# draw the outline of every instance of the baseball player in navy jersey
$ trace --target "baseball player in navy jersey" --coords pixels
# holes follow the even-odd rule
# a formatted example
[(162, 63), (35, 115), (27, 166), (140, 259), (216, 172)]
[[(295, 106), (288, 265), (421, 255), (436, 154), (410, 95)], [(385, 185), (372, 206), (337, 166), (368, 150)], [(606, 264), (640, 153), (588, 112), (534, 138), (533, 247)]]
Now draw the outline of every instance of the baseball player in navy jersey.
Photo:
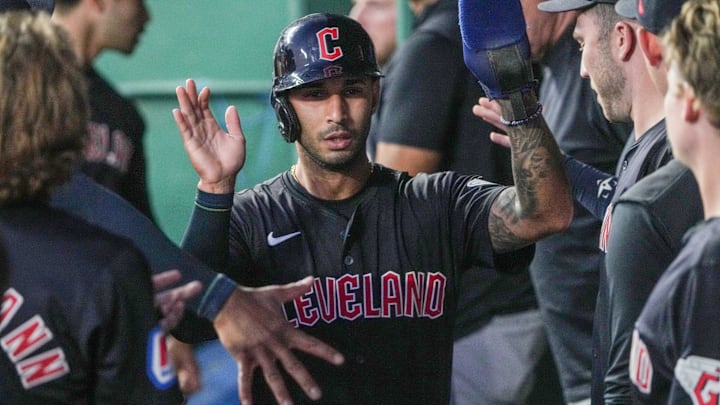
[(48, 205), (51, 188), (68, 180), (74, 168), (81, 160), (87, 120), (87, 103), (83, 79), (68, 43), (60, 30), (45, 13), (8, 12), (0, 15), (0, 110), (3, 115), (0, 127), (0, 231), (3, 245), (8, 246), (7, 261), (12, 270), (8, 288), (3, 295), (0, 316), (0, 400), (4, 403), (176, 403), (182, 399), (164, 349), (164, 335), (158, 326), (158, 318), (153, 310), (153, 291), (146, 262), (140, 252), (128, 241), (101, 230)]
[[(282, 136), (296, 147), (299, 161), (288, 170), (255, 187), (233, 194), (235, 178), (245, 161), (245, 140), (235, 106), (226, 111), (227, 132), (221, 129), (209, 108), (209, 88), (198, 92), (192, 79), (176, 91), (180, 107), (172, 111), (192, 164), (200, 176), (196, 203), (184, 246), (245, 284), (260, 285), (291, 281), (311, 274), (314, 278), (313, 290), (283, 307), (289, 323), (336, 346), (347, 358), (346, 365), (337, 369), (307, 358), (310, 371), (322, 380), (326, 403), (448, 403), (453, 322), (459, 274), (473, 264), (509, 271), (529, 263), (532, 241), (565, 228), (572, 217), (572, 201), (557, 146), (545, 124), (535, 95), (520, 1), (474, 2), (460, 3), (461, 21), (465, 21), (467, 44), (465, 62), (500, 102), (504, 117), (514, 125), (510, 131), (517, 187), (506, 187), (450, 172), (412, 177), (368, 162), (364, 149), (370, 118), (377, 105), (380, 80), (371, 40), (357, 22), (340, 15), (312, 14), (292, 22), (281, 34), (274, 52), (274, 80), (271, 96)], [(239, 380), (242, 404), (271, 401), (266, 385), (272, 387), (277, 381), (253, 379), (254, 367), (274, 368), (273, 355), (251, 357)], [(292, 385), (285, 397), (301, 403), (318, 399), (318, 392), (302, 392)], [(483, 35), (475, 26), (487, 29), (499, 14), (508, 22)], [(515, 64), (523, 68), (505, 72), (503, 67)]]
[(717, 191), (719, 165), (717, 156), (720, 151), (720, 86), (716, 80), (720, 67), (720, 3), (716, 0), (694, 0), (685, 2), (678, 17), (674, 20), (664, 38), (666, 59), (669, 64), (668, 87), (664, 102), (669, 138), (675, 157), (689, 168), (698, 182), (705, 215), (703, 222), (687, 233), (685, 246), (657, 283), (635, 325), (629, 369), (634, 389), (633, 394), (637, 403), (716, 404), (720, 395), (720, 347), (717, 343), (720, 339), (720, 325), (717, 314), (720, 298), (718, 287), (720, 250), (720, 225), (718, 221), (720, 202)]
[[(177, 301), (187, 301), (185, 317), (172, 334), (193, 342), (219, 335), (224, 346), (238, 363), (238, 369), (242, 369), (245, 359), (261, 353), (274, 355), (292, 378), (306, 390), (319, 390), (319, 386), (309, 375), (303, 364), (298, 361), (290, 349), (303, 351), (333, 364), (341, 364), (344, 360), (342, 355), (326, 344), (288, 325), (277, 305), (294, 298), (311, 289), (312, 280), (308, 278), (284, 285), (266, 286), (261, 289), (243, 287), (181, 250), (153, 223), (125, 200), (81, 173), (76, 171), (69, 182), (53, 190), (51, 205), (68, 212), (114, 234), (130, 239), (143, 253), (154, 275), (162, 275), (163, 283), (153, 283), (159, 289), (165, 288), (178, 280), (172, 273), (168, 281), (168, 269), (177, 269), (185, 281), (196, 280), (202, 282), (202, 293), (198, 295), (193, 284), (155, 295), (156, 305), (163, 310), (167, 305), (171, 313), (178, 309)], [(54, 5), (53, 0), (0, 0), (0, 11), (32, 8), (52, 12)], [(277, 381), (272, 390), (284, 391), (284, 381)], [(211, 323), (214, 330), (206, 330)], [(196, 327), (199, 321), (203, 328)]]
[[(566, 156), (565, 162), (575, 198), (597, 216), (604, 219), (599, 242), (600, 250), (607, 253), (608, 240), (612, 222), (612, 204), (639, 180), (666, 164), (672, 157), (666, 141), (665, 123), (662, 108), (662, 96), (647, 71), (645, 55), (639, 46), (626, 46), (631, 43), (637, 43), (637, 21), (624, 18), (616, 13), (614, 7), (615, 0), (550, 0), (539, 4), (540, 9), (549, 12), (563, 12), (571, 10), (580, 10), (573, 35), (582, 47), (581, 75), (589, 79), (607, 118), (613, 121), (633, 121), (633, 133), (620, 159), (614, 177)], [(610, 329), (612, 313), (608, 289), (608, 270), (604, 259), (600, 264), (599, 290), (595, 308), (593, 327), (592, 403), (603, 403), (605, 395), (605, 376), (608, 369), (610, 346)], [(497, 121), (490, 104), (482, 100), (477, 112), (485, 118)]]

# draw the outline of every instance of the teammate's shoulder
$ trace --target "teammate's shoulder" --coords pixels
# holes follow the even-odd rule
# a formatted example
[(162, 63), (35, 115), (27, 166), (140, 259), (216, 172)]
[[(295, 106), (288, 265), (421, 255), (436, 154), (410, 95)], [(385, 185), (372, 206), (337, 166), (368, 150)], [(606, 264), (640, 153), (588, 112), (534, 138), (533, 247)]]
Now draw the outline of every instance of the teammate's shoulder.
[(677, 161), (673, 160), (663, 167), (640, 180), (619, 197), (617, 204), (625, 202), (631, 202), (651, 206), (674, 200), (683, 200), (687, 201), (690, 198), (699, 198), (699, 191), (696, 182), (692, 173), (688, 168)]

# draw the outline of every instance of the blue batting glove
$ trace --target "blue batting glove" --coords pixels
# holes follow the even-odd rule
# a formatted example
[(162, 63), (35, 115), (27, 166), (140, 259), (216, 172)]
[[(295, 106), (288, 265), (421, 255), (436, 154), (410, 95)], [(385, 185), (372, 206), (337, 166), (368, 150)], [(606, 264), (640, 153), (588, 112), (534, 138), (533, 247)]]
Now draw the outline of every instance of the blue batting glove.
[(530, 56), (530, 49), (526, 32), (526, 26), (522, 11), (520, 0), (459, 0), (459, 17), (463, 46), (465, 64), (477, 79), (489, 98), (512, 99), (511, 95), (520, 96), (527, 92), (535, 92), (535, 83)]

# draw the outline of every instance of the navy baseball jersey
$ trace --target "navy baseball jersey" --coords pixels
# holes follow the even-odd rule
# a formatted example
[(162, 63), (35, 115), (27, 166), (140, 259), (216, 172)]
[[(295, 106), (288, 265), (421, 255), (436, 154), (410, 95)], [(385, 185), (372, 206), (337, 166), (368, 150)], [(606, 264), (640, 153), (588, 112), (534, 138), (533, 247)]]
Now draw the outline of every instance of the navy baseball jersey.
[[(447, 172), (429, 175), (421, 174), (414, 178), (376, 165), (367, 185), (355, 197), (340, 201), (322, 201), (310, 196), (287, 171), (254, 188), (237, 193), (230, 215), (228, 275), (244, 284), (259, 285), (291, 282), (309, 275), (315, 276), (314, 289), (283, 308), (289, 322), (339, 349), (348, 358), (345, 365), (336, 367), (307, 356), (300, 356), (323, 388), (325, 403), (356, 403), (391, 404), (448, 403), (453, 336), (452, 332), (460, 272), (474, 265), (512, 271), (524, 268), (532, 257), (533, 249), (529, 248), (504, 255), (494, 255), (488, 227), (490, 207), (497, 196), (506, 188), (474, 177)], [(203, 239), (205, 248), (221, 246), (229, 214), (195, 208), (188, 236)], [(259, 377), (253, 391), (260, 404), (270, 400), (269, 392)], [(294, 386), (293, 394), (297, 402), (308, 401)], [(193, 232), (195, 222), (202, 222), (202, 232)], [(207, 228), (214, 221), (214, 229)]]
[(608, 355), (608, 366), (605, 378), (605, 404), (629, 403), (631, 384), (628, 373), (632, 335), (635, 322), (656, 283), (682, 248), (683, 237), (688, 229), (702, 221), (703, 210), (697, 182), (689, 169), (677, 161), (673, 160), (632, 187), (615, 202), (613, 212), (613, 221), (606, 259), (609, 318), (608, 327), (609, 340)]
[[(626, 148), (619, 162), (616, 174), (617, 178), (617, 185), (610, 204), (606, 210), (606, 214), (602, 225), (599, 246), (602, 252), (606, 252), (612, 224), (612, 218), (613, 204), (630, 188), (643, 178), (669, 162), (672, 158), (667, 141), (665, 120), (663, 119), (644, 133), (641, 137)], [(593, 355), (591, 397), (594, 403), (604, 404), (605, 386), (605, 379), (610, 360), (610, 334), (611, 310), (608, 286), (607, 266), (605, 260), (601, 260), (599, 268), (599, 285), (593, 322)]]
[[(605, 212), (600, 237), (599, 246), (602, 251), (606, 252), (611, 223), (612, 204), (628, 189), (641, 179), (663, 166), (672, 159), (667, 142), (667, 132), (664, 118), (645, 132), (638, 140), (634, 141), (623, 151), (616, 170), (617, 185), (610, 203)], [(630, 139), (634, 139), (634, 132), (630, 135)]]
[(0, 317), (0, 404), (54, 403), (64, 404), (115, 403), (180, 403), (182, 399), (164, 344), (164, 335), (157, 325), (157, 315), (153, 307), (153, 292), (147, 265), (143, 257), (129, 241), (119, 238), (57, 210), (37, 205), (23, 208), (3, 208), (0, 212), (0, 227), (11, 271), (10, 286), (3, 296)]
[(143, 141), (145, 125), (142, 117), (133, 103), (122, 96), (91, 66), (85, 69), (91, 113), (91, 119), (89, 125), (89, 137), (85, 152), (86, 160), (82, 167), (83, 171), (101, 184), (109, 188), (127, 200), (140, 211), (152, 219), (153, 217), (146, 184), (146, 165)]
[(717, 404), (720, 397), (720, 325), (718, 321), (718, 308), (720, 304), (720, 218), (713, 218), (691, 229), (686, 236), (686, 243), (679, 254), (657, 283), (635, 325), (629, 369), (633, 385), (633, 394), (637, 402), (651, 404), (667, 403), (678, 404)]

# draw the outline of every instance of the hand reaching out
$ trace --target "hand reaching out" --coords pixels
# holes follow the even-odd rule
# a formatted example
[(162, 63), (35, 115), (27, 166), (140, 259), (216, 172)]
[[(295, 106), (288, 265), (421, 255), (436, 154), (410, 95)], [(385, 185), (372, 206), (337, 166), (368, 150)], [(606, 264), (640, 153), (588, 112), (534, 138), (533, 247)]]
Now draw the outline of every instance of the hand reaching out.
[[(494, 126), (505, 131), (505, 127), (501, 120), (502, 117), (501, 112), (501, 108), (497, 101), (496, 101), (483, 97), (478, 100), (478, 104), (474, 105), (472, 110), (473, 114)], [(490, 133), (490, 139), (495, 143), (508, 148), (512, 147), (508, 136), (502, 133), (494, 131)]]
[(166, 341), (168, 352), (171, 358), (177, 374), (178, 382), (181, 392), (186, 398), (200, 390), (202, 387), (200, 369), (196, 361), (192, 345), (180, 341), (171, 336), (167, 336)]
[(155, 293), (154, 298), (155, 307), (159, 309), (163, 316), (160, 321), (160, 325), (166, 332), (172, 329), (178, 324), (184, 313), (186, 301), (192, 298), (201, 292), (203, 284), (198, 281), (192, 281), (175, 288), (166, 289), (181, 280), (181, 273), (177, 270), (169, 270), (153, 275), (152, 282)]
[(176, 89), (176, 93), (180, 108), (173, 109), (173, 116), (182, 137), (185, 149), (194, 168), (201, 178), (198, 188), (204, 191), (214, 193), (226, 193), (234, 191), (235, 177), (245, 163), (245, 139), (236, 107), (231, 105), (226, 109), (225, 117), (228, 133), (221, 128), (209, 107), (210, 91), (207, 87), (198, 94), (194, 80), (188, 79), (185, 87), (180, 86)]
[(252, 385), (254, 370), (260, 367), (267, 383), (279, 404), (291, 403), (291, 399), (282, 376), (278, 369), (278, 365), (282, 366), (312, 400), (320, 399), (321, 392), (319, 387), (302, 363), (296, 358), (291, 349), (300, 350), (335, 365), (341, 365), (345, 360), (340, 353), (325, 343), (291, 326), (282, 313), (282, 304), (306, 293), (312, 285), (312, 277), (308, 277), (298, 282), (284, 285), (274, 285), (257, 288), (239, 287), (224, 306), (213, 323), (221, 342), (238, 364), (238, 386), (240, 401), (243, 405), (252, 405)]

